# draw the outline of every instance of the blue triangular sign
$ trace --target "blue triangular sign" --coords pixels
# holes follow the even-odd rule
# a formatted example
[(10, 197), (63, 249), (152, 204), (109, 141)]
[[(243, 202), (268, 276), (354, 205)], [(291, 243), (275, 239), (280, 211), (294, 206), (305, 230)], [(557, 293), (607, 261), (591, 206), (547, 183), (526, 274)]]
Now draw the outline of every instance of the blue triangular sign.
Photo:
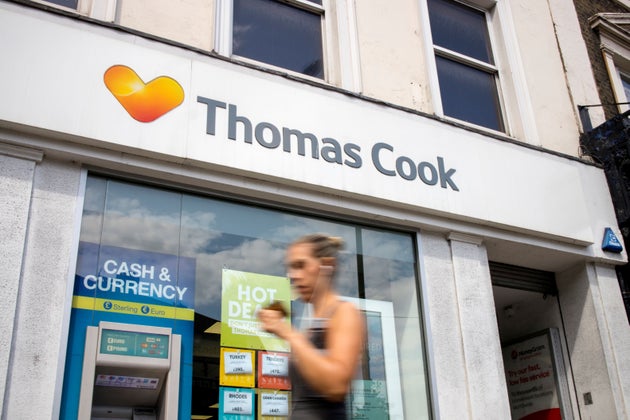
[(602, 249), (606, 251), (614, 252), (618, 253), (622, 252), (623, 248), (621, 244), (613, 231), (610, 227), (605, 228), (603, 241), (602, 245)]

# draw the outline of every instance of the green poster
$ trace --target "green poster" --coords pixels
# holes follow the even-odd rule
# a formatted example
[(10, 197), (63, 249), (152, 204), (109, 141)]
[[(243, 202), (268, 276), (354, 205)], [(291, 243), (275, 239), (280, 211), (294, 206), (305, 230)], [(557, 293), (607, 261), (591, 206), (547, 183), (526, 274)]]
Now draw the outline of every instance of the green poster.
[[(222, 275), (222, 299), (221, 346), (274, 351), (289, 351), (289, 344), (273, 335), (260, 330), (260, 324), (256, 317), (257, 310), (275, 301), (281, 302), (286, 310), (290, 311), (290, 286), (289, 279), (285, 277), (274, 276), (224, 269)], [(289, 315), (286, 323), (290, 322)]]

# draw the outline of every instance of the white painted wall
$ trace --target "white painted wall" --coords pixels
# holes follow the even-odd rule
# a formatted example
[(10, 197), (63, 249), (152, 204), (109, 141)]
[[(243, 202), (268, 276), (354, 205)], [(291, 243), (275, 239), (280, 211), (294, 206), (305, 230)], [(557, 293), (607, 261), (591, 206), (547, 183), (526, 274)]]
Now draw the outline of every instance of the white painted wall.
[(397, 0), (394, 8), (390, 0), (356, 1), (357, 23), (363, 85), (363, 94), (402, 106), (433, 114), (432, 101), (430, 95), (429, 84), (420, 19), (419, 0)]
[[(71, 263), (71, 256), (76, 254), (75, 232), (78, 226), (75, 216), (75, 206), (77, 202), (80, 170), (74, 165), (49, 159), (45, 159), (36, 165), (32, 180), (32, 195), (25, 204), (28, 212), (28, 223), (19, 226), (27, 227), (23, 242), (11, 242), (11, 254), (21, 255), (22, 271), (17, 277), (12, 269), (10, 283), (15, 289), (15, 283), (19, 284), (14, 310), (8, 321), (15, 324), (11, 340), (10, 362), (7, 377), (2, 417), (8, 419), (54, 418), (55, 406), (59, 403), (63, 356), (67, 344), (64, 332), (67, 328), (65, 316), (68, 306), (68, 285), (75, 268)], [(24, 223), (23, 216), (18, 211), (12, 221)], [(22, 191), (16, 191), (16, 197), (23, 195), (27, 188)], [(16, 263), (10, 262), (9, 267)]]
[(490, 276), (485, 248), (478, 238), (463, 235), (451, 234), (448, 238), (424, 231), (421, 235), (421, 248), (420, 263), (424, 297), (427, 307), (425, 311), (430, 333), (428, 353), (434, 380), (433, 398), (436, 404), (436, 411), (440, 419), (491, 419), (502, 420), (510, 417), (510, 412)]
[[(523, 0), (512, 0), (510, 3), (523, 64), (526, 70), (525, 74), (534, 112), (540, 146), (574, 156), (578, 156), (579, 134), (577, 122), (566, 81), (566, 75), (558, 47), (558, 43), (554, 31), (554, 23), (549, 9), (548, 2), (543, 2)], [(591, 64), (585, 63), (588, 70)], [(581, 38), (575, 42), (581, 42)]]
[(215, 0), (118, 0), (118, 14), (116, 22), (122, 26), (127, 27), (207, 51), (214, 50)]
[[(628, 365), (630, 358), (630, 333), (614, 269), (603, 265), (586, 264), (577, 266), (562, 273), (558, 273), (556, 277), (564, 323), (568, 349), (570, 355), (579, 408), (582, 418), (613, 419), (628, 419)], [(584, 393), (591, 393), (593, 404), (585, 405)]]
[[(0, 215), (0, 231), (3, 235), (0, 256), (0, 264), (3, 268), (0, 273), (0, 299), (3, 303), (5, 315), (0, 318), (0, 395), (4, 396), (11, 363), (15, 317), (20, 289), (20, 283), (30, 207), (33, 178), (37, 162), (41, 161), (43, 156), (41, 152), (34, 150), (0, 143)], [(4, 399), (0, 403), (0, 413), (2, 413)]]
[[(583, 38), (573, 0), (550, 0), (549, 4), (551, 16), (554, 23), (557, 40), (566, 74), (566, 82), (570, 89), (572, 102), (574, 111), (579, 113), (577, 107), (581, 105), (599, 104), (601, 100), (599, 96), (586, 45), (581, 41)], [(592, 126), (596, 127), (605, 121), (605, 115), (602, 107), (591, 107), (589, 111)]]

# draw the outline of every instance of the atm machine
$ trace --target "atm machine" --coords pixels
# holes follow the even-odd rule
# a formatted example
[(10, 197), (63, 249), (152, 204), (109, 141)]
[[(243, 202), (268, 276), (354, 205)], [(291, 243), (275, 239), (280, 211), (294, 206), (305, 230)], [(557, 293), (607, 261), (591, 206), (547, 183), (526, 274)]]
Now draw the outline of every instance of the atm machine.
[(87, 326), (78, 416), (78, 420), (174, 420), (178, 419), (181, 336), (173, 333), (170, 328), (100, 321), (99, 327)]

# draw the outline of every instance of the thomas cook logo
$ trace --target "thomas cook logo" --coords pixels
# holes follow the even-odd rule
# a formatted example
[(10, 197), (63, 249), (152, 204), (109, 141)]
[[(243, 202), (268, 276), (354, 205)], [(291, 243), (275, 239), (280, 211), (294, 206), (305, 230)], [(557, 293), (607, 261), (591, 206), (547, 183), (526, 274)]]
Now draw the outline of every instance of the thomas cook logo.
[(104, 72), (104, 83), (108, 89), (134, 120), (146, 123), (151, 122), (179, 106), (184, 101), (184, 90), (178, 82), (167, 76), (160, 76), (146, 83), (141, 79), (133, 69), (123, 65), (114, 65)]

